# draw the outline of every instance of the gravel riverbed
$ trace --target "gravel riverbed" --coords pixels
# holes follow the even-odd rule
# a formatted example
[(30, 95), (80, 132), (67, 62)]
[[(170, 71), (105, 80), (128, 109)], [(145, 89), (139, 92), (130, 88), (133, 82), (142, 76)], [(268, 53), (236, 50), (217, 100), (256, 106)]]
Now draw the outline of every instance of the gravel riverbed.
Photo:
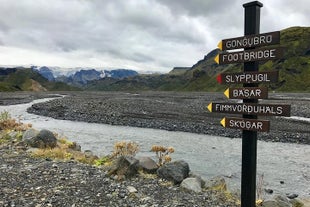
[(239, 205), (232, 201), (227, 201), (225, 194), (216, 191), (204, 190), (200, 193), (196, 193), (182, 190), (179, 186), (172, 184), (158, 178), (148, 177), (143, 175), (139, 175), (129, 180), (117, 181), (108, 176), (105, 171), (97, 167), (79, 163), (74, 161), (55, 161), (48, 159), (43, 159), (33, 158), (23, 151), (18, 151), (1, 146), (0, 149), (0, 169), (1, 179), (0, 186), (0, 207), (41, 207), (45, 206), (66, 207), (93, 207), (97, 206), (106, 207), (187, 207), (234, 207)]
[[(32, 105), (28, 112), (40, 115), (52, 117), (58, 119), (108, 124), (162, 129), (172, 131), (179, 131), (197, 133), (235, 138), (241, 138), (241, 131), (232, 129), (224, 128), (220, 125), (220, 120), (224, 117), (233, 115), (208, 112), (207, 105), (211, 102), (238, 102), (235, 100), (227, 100), (222, 93), (201, 93), (167, 92), (139, 92), (135, 93), (113, 92), (77, 92), (73, 93), (69, 93), (66, 97)], [(269, 133), (258, 133), (258, 139), (266, 141), (292, 143), (310, 144), (310, 122), (302, 119), (289, 119), (282, 117), (269, 116), (258, 118), (271, 120), (271, 129)], [(261, 100), (260, 103), (285, 104), (291, 104), (291, 116), (297, 117), (310, 118), (310, 94), (271, 94), (268, 100)]]
[[(221, 206), (226, 207), (239, 205), (228, 202), (223, 194), (217, 192), (205, 190), (200, 193), (189, 192), (181, 190), (179, 186), (171, 185), (160, 179), (152, 179), (141, 176), (128, 180), (118, 182), (107, 176), (102, 169), (72, 161), (54, 161), (47, 159), (39, 159), (31, 157), (25, 152), (12, 149), (8, 147), (0, 147), (0, 172), (1, 176), (0, 189), (0, 206), (126, 206)], [(172, 131), (182, 131), (239, 138), (241, 134), (239, 130), (224, 129), (218, 122), (227, 114), (208, 113), (206, 107), (211, 102), (233, 102), (233, 100), (227, 100), (222, 94), (214, 93), (149, 92), (126, 93), (112, 92), (76, 92), (72, 93), (64, 92), (65, 97), (44, 103), (35, 104), (27, 111), (37, 114), (60, 119), (102, 123), (118, 125), (165, 129)], [(258, 133), (258, 139), (275, 142), (285, 142), (305, 144), (310, 144), (310, 126), (308, 121), (275, 117), (262, 117), (271, 120), (271, 133)], [(269, 99), (261, 102), (268, 103), (285, 103), (291, 105), (291, 116), (310, 118), (310, 94), (271, 94)], [(47, 93), (0, 93), (1, 99), (0, 103), (5, 105), (23, 103), (39, 98), (52, 97)], [(136, 193), (128, 192), (131, 187), (137, 189)]]

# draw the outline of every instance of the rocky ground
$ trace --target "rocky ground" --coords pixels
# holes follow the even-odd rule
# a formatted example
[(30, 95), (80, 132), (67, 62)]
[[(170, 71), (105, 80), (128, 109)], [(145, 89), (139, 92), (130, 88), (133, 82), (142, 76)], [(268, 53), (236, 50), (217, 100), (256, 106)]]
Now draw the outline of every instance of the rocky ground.
[(85, 206), (90, 207), (98, 206), (107, 207), (179, 207), (204, 207), (208, 206), (213, 207), (234, 207), (239, 205), (227, 197), (223, 192), (208, 190), (204, 189), (201, 193), (196, 193), (183, 190), (178, 186), (158, 178), (154, 177), (149, 177), (143, 174), (121, 181), (117, 181), (107, 175), (105, 171), (97, 167), (79, 163), (75, 161), (57, 161), (49, 159), (45, 159), (33, 158), (23, 151), (18, 151), (1, 146), (0, 149), (0, 206), (7, 207), (29, 207), (57, 206), (66, 207), (81, 207)]
[[(0, 145), (0, 205), (5, 207), (14, 206), (66, 206), (70, 207), (85, 206), (129, 206), (152, 207), (201, 206), (220, 207), (239, 206), (234, 202), (228, 200), (227, 195), (221, 192), (204, 189), (200, 194), (183, 190), (178, 185), (174, 185), (156, 177), (149, 177), (142, 174), (123, 181), (118, 181), (109, 176), (103, 169), (89, 165), (79, 163), (73, 160), (69, 161), (57, 161), (49, 159), (42, 159), (31, 157), (26, 151), (14, 149), (11, 145)], [(206, 107), (211, 101), (229, 102), (221, 94), (205, 93), (146, 92), (140, 93), (114, 93), (110, 92), (100, 93), (92, 92), (86, 93), (80, 92), (78, 93), (65, 93), (67, 97), (51, 101), (47, 103), (34, 105), (28, 110), (31, 112), (60, 119), (65, 119), (123, 125), (166, 129), (233, 137), (240, 137), (240, 132), (222, 128), (218, 122), (226, 115), (207, 112)], [(268, 117), (271, 121), (272, 129), (270, 133), (259, 133), (259, 138), (265, 140), (309, 144), (310, 136), (309, 122), (295, 121), (272, 117)], [(277, 103), (287, 103), (292, 105), (292, 115), (310, 118), (310, 107), (309, 94), (291, 94), (285, 95), (272, 95), (268, 102)], [(47, 93), (39, 94), (1, 94), (1, 104), (23, 103), (37, 98), (50, 97)]]
[[(113, 92), (77, 92), (68, 94), (65, 98), (58, 99), (44, 103), (36, 104), (29, 108), (28, 112), (51, 117), (58, 119), (73, 120), (100, 123), (162, 129), (174, 131), (181, 131), (223, 136), (237, 138), (241, 138), (241, 131), (232, 129), (224, 128), (220, 125), (220, 120), (226, 116), (237, 116), (228, 114), (212, 113), (208, 112), (207, 105), (211, 102), (236, 102), (236, 100), (229, 100), (221, 93), (203, 93), (193, 92), (189, 93), (175, 92), (139, 92), (135, 93)], [(258, 133), (258, 138), (265, 141), (310, 144), (310, 126), (309, 122), (270, 116), (258, 118), (271, 120), (271, 132)], [(261, 103), (291, 104), (291, 116), (296, 116), (310, 118), (310, 94), (270, 94), (268, 100), (262, 100)]]
[(52, 94), (49, 92), (13, 92), (0, 92), (0, 105), (10, 105), (17, 104), (28, 103), (34, 100), (39, 99), (45, 98), (58, 97), (58, 95)]

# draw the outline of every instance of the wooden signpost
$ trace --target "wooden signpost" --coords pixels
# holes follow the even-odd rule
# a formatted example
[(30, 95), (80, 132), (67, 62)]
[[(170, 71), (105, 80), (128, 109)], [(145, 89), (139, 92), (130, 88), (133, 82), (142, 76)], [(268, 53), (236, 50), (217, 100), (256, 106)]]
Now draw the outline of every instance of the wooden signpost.
[(227, 52), (220, 54), (219, 54), (214, 58), (215, 62), (219, 64), (223, 64), (240, 63), (257, 61), (268, 60), (278, 59), (282, 57), (284, 52), (284, 49), (280, 47), (281, 48), (269, 48), (259, 49), (247, 50), (236, 52)]
[(270, 116), (290, 116), (290, 105), (276, 104), (264, 104), (244, 103), (210, 103), (207, 108), (208, 108), (210, 112), (226, 113), (237, 114), (257, 115)]
[(241, 207), (255, 207), (256, 193), (256, 174), (257, 152), (257, 132), (268, 132), (270, 129), (270, 122), (267, 120), (258, 120), (257, 115), (272, 116), (290, 116), (290, 105), (278, 104), (258, 104), (258, 99), (263, 99), (268, 98), (268, 89), (265, 87), (259, 87), (258, 83), (273, 83), (278, 81), (279, 71), (259, 72), (258, 61), (267, 60), (272, 60), (282, 58), (285, 49), (280, 47), (270, 48), (260, 48), (263, 46), (268, 46), (280, 43), (280, 32), (278, 31), (263, 34), (259, 34), (260, 8), (264, 5), (257, 1), (244, 4), (245, 12), (244, 36), (235, 38), (225, 39), (218, 44), (219, 50), (230, 50), (244, 48), (244, 51), (230, 52), (223, 52), (215, 57), (215, 62), (219, 64), (244, 63), (244, 70), (240, 73), (222, 73), (217, 76), (217, 81), (221, 84), (243, 84), (243, 87), (230, 88), (226, 89), (224, 93), (227, 98), (232, 99), (243, 99), (243, 103), (210, 103), (207, 108), (211, 112), (238, 114), (242, 114), (242, 118), (230, 117), (225, 117), (220, 121), (225, 128), (242, 129), (242, 159), (241, 192)]
[(240, 37), (227, 39), (221, 40), (218, 44), (218, 48), (223, 51), (244, 48), (249, 48), (253, 47), (270, 45), (279, 44), (280, 42), (280, 31), (275, 31), (277, 32), (273, 32), (255, 35), (248, 35)]
[(245, 87), (241, 88), (241, 87), (239, 88), (227, 88), (224, 93), (225, 96), (230, 99), (267, 99), (268, 97), (268, 88), (266, 87)]
[(221, 122), (222, 126), (228, 128), (239, 129), (255, 131), (268, 132), (269, 132), (270, 128), (270, 121), (266, 120), (245, 119), (241, 118), (229, 117), (226, 117), (221, 120)]
[(271, 71), (269, 72), (252, 72), (232, 73), (223, 73), (218, 75), (217, 78), (217, 82), (221, 84), (229, 84), (248, 83), (263, 83), (261, 82), (268, 83), (274, 83), (278, 81), (279, 72), (277, 71)]

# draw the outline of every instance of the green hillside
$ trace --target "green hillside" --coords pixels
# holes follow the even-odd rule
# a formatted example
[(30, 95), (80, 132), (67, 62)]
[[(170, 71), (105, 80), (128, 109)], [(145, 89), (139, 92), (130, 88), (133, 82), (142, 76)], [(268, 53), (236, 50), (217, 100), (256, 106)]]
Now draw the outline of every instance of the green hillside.
[(60, 91), (77, 90), (77, 88), (69, 86), (64, 83), (56, 82), (50, 82), (39, 74), (31, 69), (19, 69), (15, 72), (4, 76), (5, 75), (0, 76), (0, 91)]
[[(243, 69), (243, 64), (218, 65), (214, 62), (214, 58), (220, 50), (216, 49), (207, 54), (202, 60), (200, 60), (189, 69), (185, 67), (179, 70), (173, 69), (170, 73), (163, 75), (142, 75), (124, 79), (122, 80), (112, 80), (106, 79), (94, 82), (85, 89), (90, 90), (165, 90), (188, 91), (222, 91), (229, 86), (225, 85), (221, 85), (216, 82), (216, 76), (221, 73), (226, 72), (241, 72)], [(271, 47), (285, 47), (285, 53), (283, 58), (279, 60), (260, 62), (259, 70), (264, 71), (279, 70), (280, 78), (278, 83), (267, 86), (272, 90), (290, 92), (310, 92), (310, 27), (292, 27), (281, 31), (281, 39), (279, 45), (274, 45)]]
[[(268, 85), (272, 90), (290, 92), (310, 92), (310, 27), (293, 27), (281, 31), (280, 45), (275, 45), (272, 47), (279, 47), (277, 46), (285, 47), (285, 53), (283, 58), (279, 60), (261, 62), (259, 68), (260, 71), (266, 71), (279, 70), (280, 78), (278, 84)], [(193, 66), (185, 75), (189, 76), (192, 75), (192, 79), (188, 83), (183, 89), (185, 90), (220, 91), (227, 87), (217, 84), (216, 77), (219, 73), (228, 72), (241, 72), (243, 68), (243, 64), (217, 65), (213, 60), (217, 53), (218, 52), (213, 52), (211, 55)], [(203, 74), (195, 78), (194, 74)]]

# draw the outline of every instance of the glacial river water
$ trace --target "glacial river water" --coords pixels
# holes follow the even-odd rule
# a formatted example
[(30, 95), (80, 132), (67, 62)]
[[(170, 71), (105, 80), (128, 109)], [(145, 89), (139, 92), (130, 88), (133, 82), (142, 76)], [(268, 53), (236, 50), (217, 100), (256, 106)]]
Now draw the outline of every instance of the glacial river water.
[[(140, 146), (140, 151), (136, 156), (149, 156), (155, 158), (155, 154), (150, 151), (151, 146), (155, 144), (174, 147), (176, 152), (171, 155), (173, 160), (182, 159), (189, 163), (191, 171), (202, 176), (206, 179), (219, 175), (225, 176), (230, 189), (240, 189), (241, 171), (241, 139), (233, 139), (222, 137), (180, 132), (174, 132), (162, 130), (109, 125), (70, 121), (59, 120), (27, 113), (26, 109), (34, 103), (46, 101), (50, 99), (41, 99), (27, 104), (23, 104), (6, 106), (0, 106), (0, 111), (8, 111), (13, 117), (18, 118), (24, 123), (32, 123), (35, 129), (48, 129), (66, 137), (71, 141), (75, 141), (81, 145), (83, 150), (91, 150), (98, 155), (105, 155), (111, 153), (114, 143), (118, 141), (124, 140), (137, 142)], [(310, 146), (297, 144), (277, 143), (258, 141), (258, 145), (257, 176), (264, 175), (264, 188), (272, 189), (276, 193), (296, 193), (301, 197), (310, 197)]]

